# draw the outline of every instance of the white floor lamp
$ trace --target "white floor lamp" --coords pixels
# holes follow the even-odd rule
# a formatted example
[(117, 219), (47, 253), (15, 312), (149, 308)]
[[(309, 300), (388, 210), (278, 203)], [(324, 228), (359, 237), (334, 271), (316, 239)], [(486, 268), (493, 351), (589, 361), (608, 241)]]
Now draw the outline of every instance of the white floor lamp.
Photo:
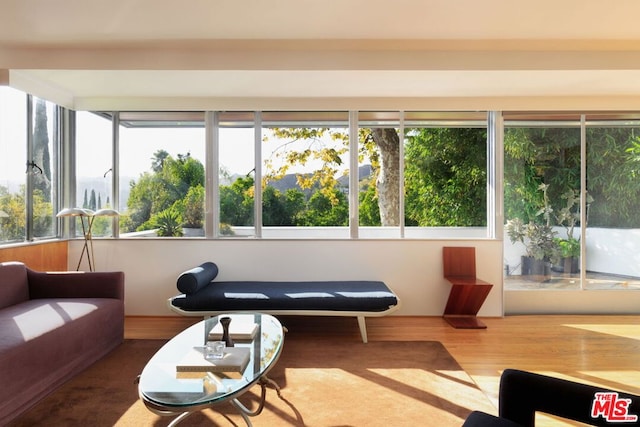
[[(89, 249), (90, 243), (92, 247), (91, 236), (92, 219), (94, 215), (93, 211), (89, 209), (77, 208), (66, 208), (57, 213), (56, 217), (80, 217), (80, 222), (81, 222), (84, 241), (83, 247), (76, 270), (78, 271), (84, 255), (86, 254), (89, 267), (89, 271), (94, 271), (94, 266), (92, 262), (92, 255)], [(85, 223), (85, 218), (87, 219), (86, 224)]]
[(93, 222), (97, 216), (105, 216), (110, 217), (119, 216), (119, 212), (113, 209), (106, 208), (94, 211), (90, 209), (76, 208), (66, 208), (57, 213), (56, 217), (80, 217), (84, 241), (83, 249), (80, 255), (76, 270), (79, 270), (84, 255), (86, 254), (89, 267), (89, 271), (95, 271), (96, 267), (95, 262), (95, 258), (93, 250), (92, 231)]

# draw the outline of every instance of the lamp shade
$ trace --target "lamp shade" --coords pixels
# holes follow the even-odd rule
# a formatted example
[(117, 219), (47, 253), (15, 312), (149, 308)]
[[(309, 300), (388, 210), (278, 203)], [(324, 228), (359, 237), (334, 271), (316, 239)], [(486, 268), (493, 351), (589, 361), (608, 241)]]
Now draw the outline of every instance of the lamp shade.
[(96, 211), (93, 215), (96, 216), (112, 216), (110, 217), (118, 216), (120, 215), (118, 211), (113, 209), (108, 208), (104, 208)]
[(56, 217), (83, 216), (93, 216), (94, 214), (93, 210), (80, 208), (75, 207), (77, 208), (67, 208), (63, 209), (56, 214)]

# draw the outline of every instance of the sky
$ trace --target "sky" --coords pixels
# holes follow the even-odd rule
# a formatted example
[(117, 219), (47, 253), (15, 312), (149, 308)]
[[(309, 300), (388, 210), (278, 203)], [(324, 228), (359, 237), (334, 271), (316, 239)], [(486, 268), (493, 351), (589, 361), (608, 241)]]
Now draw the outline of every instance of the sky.
[[(119, 163), (121, 176), (138, 177), (142, 172), (150, 170), (153, 156), (157, 150), (162, 149), (168, 152), (172, 157), (176, 158), (178, 154), (189, 154), (204, 163), (205, 159), (205, 128), (186, 128), (182, 129), (170, 128), (149, 129), (143, 128), (120, 128), (120, 156)], [(221, 164), (231, 172), (245, 173), (253, 169), (253, 129), (222, 129), (220, 137), (221, 143), (219, 148)], [(109, 169), (111, 162), (111, 122), (92, 113), (81, 112), (81, 119), (77, 120), (78, 131), (77, 136), (79, 150), (92, 145), (85, 142), (100, 138), (94, 146), (104, 147), (99, 156), (103, 157), (104, 171)], [(85, 153), (80, 155), (87, 161), (77, 161), (77, 176), (96, 176), (96, 168), (99, 163), (98, 159), (93, 159), (96, 155), (95, 149), (85, 149)]]
[[(120, 127), (120, 176), (136, 178), (143, 172), (150, 170), (153, 156), (157, 150), (163, 149), (175, 158), (180, 154), (190, 153), (190, 155), (205, 164), (205, 128), (130, 128)], [(99, 176), (110, 168), (111, 151), (111, 122), (92, 113), (79, 112), (77, 122), (78, 153), (77, 172), (78, 177)], [(231, 174), (245, 175), (254, 169), (254, 130), (250, 128), (221, 128), (219, 136), (219, 165)], [(319, 166), (318, 162), (311, 162), (305, 167), (291, 168), (292, 172), (308, 171)], [(263, 150), (270, 150), (281, 144), (277, 141), (272, 141), (263, 145)], [(289, 148), (300, 148), (304, 143), (294, 144)], [(262, 158), (267, 158), (272, 153), (265, 151)], [(346, 158), (343, 164), (347, 167), (348, 162)]]
[[(8, 179), (15, 179), (24, 175), (26, 168), (26, 146), (24, 142), (26, 139), (26, 105), (24, 93), (15, 90), (7, 87), (0, 87), (0, 185)], [(15, 108), (21, 105), (25, 108)]]
[[(204, 128), (172, 129), (132, 129), (120, 128), (120, 175), (128, 177), (137, 177), (144, 171), (150, 170), (153, 155), (158, 149), (163, 149), (173, 156), (189, 153), (204, 163), (205, 155)], [(76, 170), (78, 177), (100, 177), (111, 168), (111, 122), (92, 113), (78, 112), (77, 125), (77, 159)], [(0, 184), (7, 180), (23, 179), (26, 168), (26, 115), (25, 110), (17, 111), (0, 100)], [(254, 142), (252, 129), (221, 129), (221, 143), (219, 148), (221, 165), (233, 173), (246, 173), (253, 169), (253, 148)]]

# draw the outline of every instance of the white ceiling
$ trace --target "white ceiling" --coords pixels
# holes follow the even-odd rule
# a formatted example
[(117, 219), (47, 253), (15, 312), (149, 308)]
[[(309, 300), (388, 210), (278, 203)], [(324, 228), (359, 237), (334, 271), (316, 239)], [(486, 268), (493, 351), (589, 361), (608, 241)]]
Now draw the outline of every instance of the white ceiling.
[(253, 0), (236, 1), (206, 0), (117, 0), (98, 2), (82, 0), (3, 0), (0, 4), (0, 72), (11, 85), (77, 109), (319, 108), (412, 108), (600, 108), (640, 108), (640, 3), (636, 0), (538, 0), (534, 2), (507, 0)]

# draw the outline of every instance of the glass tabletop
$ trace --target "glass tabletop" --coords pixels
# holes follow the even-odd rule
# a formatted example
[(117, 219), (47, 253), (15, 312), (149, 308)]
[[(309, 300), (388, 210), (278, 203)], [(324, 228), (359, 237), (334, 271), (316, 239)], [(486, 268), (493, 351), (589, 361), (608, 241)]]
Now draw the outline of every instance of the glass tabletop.
[[(139, 381), (139, 394), (145, 402), (168, 410), (207, 405), (239, 396), (264, 376), (275, 363), (281, 352), (284, 340), (282, 325), (274, 316), (263, 314), (230, 314), (210, 318), (193, 325), (170, 340), (153, 356), (142, 371)], [(236, 326), (254, 323), (257, 327), (254, 339), (235, 340), (235, 347), (249, 349), (249, 361), (243, 372), (213, 372), (202, 370), (181, 372), (183, 361), (195, 352), (201, 353), (204, 361), (204, 347), (210, 336), (210, 332), (220, 329), (219, 320), (223, 317), (231, 317), (230, 331), (232, 335)]]

